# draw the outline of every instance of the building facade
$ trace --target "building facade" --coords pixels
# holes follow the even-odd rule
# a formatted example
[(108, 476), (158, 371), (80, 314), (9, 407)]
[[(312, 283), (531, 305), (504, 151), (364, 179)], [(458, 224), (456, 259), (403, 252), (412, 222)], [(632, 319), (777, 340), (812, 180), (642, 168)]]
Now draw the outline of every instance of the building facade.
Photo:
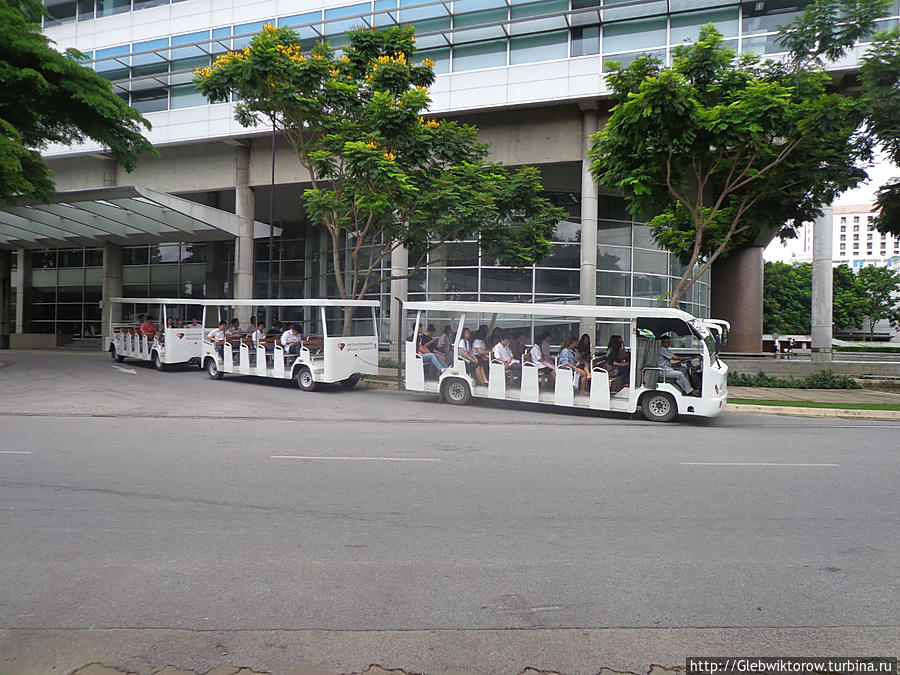
[[(193, 70), (210, 64), (217, 54), (243, 47), (267, 23), (293, 27), (308, 44), (323, 38), (339, 49), (349, 28), (414, 24), (420, 57), (436, 61), (431, 113), (478, 125), (481, 140), (492, 145), (491, 159), (512, 167), (528, 164), (541, 168), (546, 192), (570, 214), (557, 228), (552, 255), (529, 269), (509, 269), (482, 255), (477, 240), (448, 244), (443, 261), (408, 280), (408, 298), (577, 302), (622, 305), (655, 305), (666, 298), (684, 269), (655, 245), (645, 225), (629, 216), (621, 196), (601, 193), (588, 172), (587, 139), (605, 123), (608, 93), (603, 76), (611, 61), (627, 62), (646, 52), (670, 62), (673, 47), (696, 37), (701, 25), (713, 22), (737, 51), (777, 55), (775, 32), (803, 9), (804, 1), (664, 0), (625, 1), (595, 0), (371, 0), (354, 3), (337, 0), (181, 0), (46, 0), (45, 33), (62, 48), (74, 47), (87, 55), (89, 66), (111, 81), (117, 94), (148, 116), (160, 157), (144, 160), (128, 175), (97, 146), (50, 147), (46, 154), (60, 193), (54, 209), (33, 205), (31, 212), (0, 211), (0, 234), (9, 253), (0, 255), (0, 276), (11, 279), (11, 330), (20, 333), (59, 333), (87, 338), (102, 333), (101, 299), (115, 289), (128, 296), (265, 297), (269, 276), (267, 226), (271, 197), (278, 231), (273, 250), (276, 297), (328, 296), (336, 293), (328, 264), (331, 254), (323, 232), (306, 221), (300, 196), (307, 178), (287, 146), (277, 142), (274, 153), (266, 131), (241, 128), (233, 118), (233, 102), (209, 104), (192, 86)], [(210, 209), (182, 235), (167, 226), (166, 216), (141, 214), (151, 201), (166, 213), (189, 208), (139, 196), (106, 198), (103, 191), (133, 187)], [(736, 284), (719, 307), (762, 305), (762, 247), (728, 264), (753, 276), (748, 283)], [(712, 303), (710, 278), (703, 278), (684, 299), (683, 309), (707, 317)], [(106, 208), (106, 204), (165, 225), (128, 231), (129, 221)], [(97, 212), (127, 229), (89, 232)], [(761, 335), (761, 309), (746, 320), (749, 346)], [(398, 288), (379, 288), (386, 316)], [(210, 226), (215, 211), (231, 215), (236, 221)], [(896, 25), (899, 8), (896, 1), (883, 26)], [(852, 68), (858, 53), (834, 67)], [(273, 190), (270, 173), (273, 153), (276, 166)], [(735, 335), (745, 331), (738, 316)]]

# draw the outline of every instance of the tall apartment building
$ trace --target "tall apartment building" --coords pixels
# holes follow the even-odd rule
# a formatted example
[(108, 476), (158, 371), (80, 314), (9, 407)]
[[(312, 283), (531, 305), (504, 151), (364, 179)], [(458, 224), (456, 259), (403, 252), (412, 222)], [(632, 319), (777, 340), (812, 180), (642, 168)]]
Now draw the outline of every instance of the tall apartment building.
[[(16, 332), (63, 332), (77, 336), (100, 335), (104, 317), (99, 302), (105, 295), (198, 297), (265, 296), (267, 277), (267, 232), (271, 152), (266, 130), (244, 129), (233, 120), (233, 103), (208, 104), (191, 83), (193, 69), (210, 64), (217, 54), (243, 47), (267, 23), (293, 27), (305, 41), (324, 39), (339, 48), (348, 28), (411, 24), (416, 27), (419, 56), (436, 61), (437, 80), (431, 90), (432, 113), (477, 124), (495, 159), (509, 166), (531, 164), (541, 168), (547, 193), (570, 214), (556, 229), (554, 252), (539, 264), (525, 270), (505, 268), (481, 253), (477, 240), (448, 244), (452, 261), (430, 267), (409, 281), (408, 298), (575, 302), (621, 305), (654, 305), (673, 288), (683, 268), (672, 256), (656, 247), (645, 224), (630, 217), (620, 196), (598, 190), (588, 171), (587, 138), (605, 123), (609, 92), (603, 79), (611, 61), (627, 62), (646, 52), (670, 62), (673, 46), (695, 38), (701, 25), (713, 22), (736, 50), (777, 56), (776, 30), (801, 12), (803, 0), (326, 0), (45, 0), (49, 14), (43, 29), (62, 48), (74, 47), (88, 55), (91, 67), (111, 81), (117, 94), (148, 116), (160, 157), (142, 161), (135, 172), (128, 175), (97, 146), (53, 147), (45, 153), (60, 191), (53, 204), (22, 209), (0, 208), (0, 248), (16, 252), (0, 255), (0, 276), (11, 266)], [(306, 219), (299, 198), (307, 178), (285, 144), (276, 149), (275, 224), (279, 228), (274, 253), (277, 297), (328, 296), (336, 291), (327, 265), (330, 243)], [(683, 309), (704, 317), (712, 311), (733, 320), (733, 336), (748, 335), (749, 344), (732, 348), (753, 352), (761, 332), (762, 246), (763, 241), (728, 260), (721, 277), (739, 283), (719, 283), (719, 308), (711, 298), (711, 279), (703, 278), (684, 299)], [(393, 290), (385, 286), (377, 292), (386, 311)], [(884, 25), (896, 24), (900, 9), (896, 0)], [(852, 70), (858, 54), (854, 53), (835, 68)]]

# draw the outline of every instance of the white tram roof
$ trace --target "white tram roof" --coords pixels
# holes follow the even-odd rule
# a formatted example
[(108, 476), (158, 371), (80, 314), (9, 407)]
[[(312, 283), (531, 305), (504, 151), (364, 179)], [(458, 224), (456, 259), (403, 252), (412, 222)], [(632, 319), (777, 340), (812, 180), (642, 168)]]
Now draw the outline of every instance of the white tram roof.
[(663, 319), (680, 319), (687, 322), (696, 318), (680, 309), (652, 307), (628, 307), (573, 304), (569, 305), (545, 303), (517, 303), (440, 301), (428, 302), (404, 302), (405, 309), (416, 311), (441, 311), (454, 313), (507, 314), (558, 317), (598, 317), (618, 319), (630, 319), (636, 317)]
[(326, 307), (380, 307), (380, 302), (373, 300), (308, 299), (198, 299), (176, 298), (133, 298), (113, 297), (109, 301), (119, 303), (206, 306), (228, 306), (232, 307), (245, 306), (264, 307), (268, 306), (279, 307), (301, 307), (305, 306)]

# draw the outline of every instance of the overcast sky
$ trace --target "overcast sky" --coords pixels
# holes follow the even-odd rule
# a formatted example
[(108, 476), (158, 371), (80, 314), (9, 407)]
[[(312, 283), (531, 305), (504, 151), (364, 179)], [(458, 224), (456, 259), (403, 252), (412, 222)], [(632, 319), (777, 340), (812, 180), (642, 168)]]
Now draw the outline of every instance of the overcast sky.
[(865, 204), (874, 202), (874, 195), (878, 188), (890, 179), (891, 177), (900, 176), (900, 169), (893, 165), (887, 162), (882, 157), (882, 161), (866, 171), (871, 178), (868, 182), (853, 190), (848, 191), (843, 194), (836, 200), (835, 204), (848, 205)]

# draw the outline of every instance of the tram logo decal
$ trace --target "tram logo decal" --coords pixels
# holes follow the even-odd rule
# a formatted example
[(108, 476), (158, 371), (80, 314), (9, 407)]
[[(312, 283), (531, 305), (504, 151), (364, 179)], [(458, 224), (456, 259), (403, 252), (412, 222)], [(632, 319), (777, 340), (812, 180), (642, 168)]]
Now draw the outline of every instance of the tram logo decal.
[(183, 333), (176, 333), (177, 338), (180, 340), (184, 338), (185, 334)]
[(350, 352), (355, 351), (363, 351), (371, 349), (377, 350), (378, 346), (377, 343), (371, 344), (349, 344), (341, 342), (336, 345), (340, 351), (346, 351)]
[(338, 347), (340, 351), (343, 351), (346, 345), (345, 343), (338, 343)]

